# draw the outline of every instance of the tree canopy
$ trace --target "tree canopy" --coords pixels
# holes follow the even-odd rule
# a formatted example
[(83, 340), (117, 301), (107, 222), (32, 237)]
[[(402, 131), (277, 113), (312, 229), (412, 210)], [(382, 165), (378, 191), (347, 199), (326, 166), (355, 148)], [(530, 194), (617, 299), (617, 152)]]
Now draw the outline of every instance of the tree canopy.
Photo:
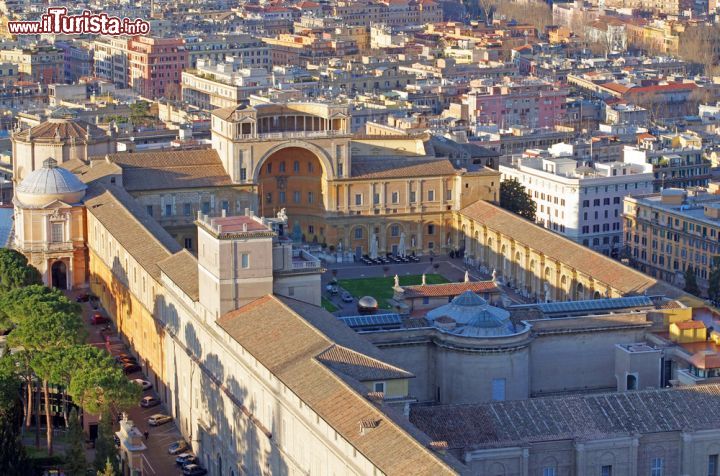
[(701, 294), (700, 288), (699, 288), (695, 272), (692, 266), (687, 266), (684, 275), (684, 279), (685, 283), (684, 290), (689, 293), (698, 296)]
[(38, 270), (29, 264), (27, 258), (18, 251), (6, 248), (0, 248), (0, 294), (3, 294), (13, 289), (20, 288), (34, 284), (42, 284), (41, 276)]
[(535, 221), (536, 205), (530, 195), (522, 185), (515, 179), (510, 179), (500, 182), (500, 206), (505, 209), (521, 216), (531, 221)]

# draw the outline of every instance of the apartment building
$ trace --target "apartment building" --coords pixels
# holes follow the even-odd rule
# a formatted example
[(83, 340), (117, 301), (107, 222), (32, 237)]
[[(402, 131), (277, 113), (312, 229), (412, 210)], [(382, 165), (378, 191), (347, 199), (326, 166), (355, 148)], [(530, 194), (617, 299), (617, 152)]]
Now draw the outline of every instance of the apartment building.
[(110, 81), (118, 88), (127, 88), (129, 79), (128, 76), (128, 58), (127, 54), (129, 39), (120, 37), (111, 37), (100, 37), (93, 42), (93, 61), (94, 73), (96, 77)]
[(217, 63), (211, 60), (198, 59), (196, 69), (182, 72), (182, 99), (188, 104), (209, 111), (213, 109), (239, 105), (242, 100), (246, 99), (251, 95), (267, 89), (272, 85), (271, 77), (264, 67), (243, 67), (243, 58), (236, 57), (224, 62)]
[(718, 186), (711, 186), (710, 191), (689, 192), (680, 188), (667, 188), (660, 192), (625, 199), (624, 208), (625, 227), (624, 244), (634, 266), (652, 276), (680, 286), (684, 286), (684, 272), (689, 265), (694, 271), (701, 289), (706, 289), (713, 258), (720, 253), (720, 195), (716, 194)]
[(64, 81), (64, 55), (63, 51), (52, 46), (35, 46), (26, 48), (16, 48), (4, 50), (0, 50), (0, 63), (11, 63), (17, 66), (18, 79), (21, 81), (26, 81), (45, 85)]
[(515, 179), (527, 189), (536, 205), (536, 223), (606, 255), (617, 255), (621, 249), (622, 237), (622, 198), (630, 194), (645, 194), (652, 191), (652, 167), (647, 164), (636, 165), (619, 162), (599, 163), (589, 167), (570, 157), (541, 157), (537, 158), (515, 158), (510, 165), (499, 165), (503, 180)]
[(134, 37), (128, 43), (129, 86), (142, 96), (151, 99), (163, 97), (181, 97), (181, 73), (187, 67), (188, 55), (184, 47), (184, 40), (172, 38)]
[(333, 15), (342, 18), (343, 22), (350, 26), (360, 26), (369, 27), (373, 24), (379, 23), (394, 27), (442, 22), (442, 9), (440, 5), (432, 0), (396, 0), (374, 1), (363, 0), (355, 2), (339, 1), (333, 8)]
[(248, 35), (230, 35), (218, 37), (213, 36), (197, 37), (185, 37), (185, 48), (188, 53), (188, 68), (196, 68), (199, 60), (208, 60), (218, 63), (226, 62), (226, 57), (232, 57), (234, 62), (240, 63), (242, 67), (255, 68), (262, 67), (269, 70), (271, 64), (269, 47), (261, 39)]
[(565, 105), (568, 92), (566, 89), (557, 87), (546, 81), (531, 78), (517, 81), (508, 81), (501, 85), (484, 86), (470, 91), (463, 101), (468, 105), (470, 117), (473, 122), (485, 124), (492, 123), (504, 127), (515, 125), (521, 125), (531, 127), (551, 127), (563, 123)]
[(642, 141), (639, 146), (625, 146), (623, 152), (625, 162), (633, 164), (649, 164), (653, 165), (654, 183), (654, 190), (659, 191), (667, 187), (678, 187), (683, 188), (701, 186), (706, 186), (710, 178), (710, 161), (706, 159), (699, 139), (686, 142), (674, 140), (670, 137), (658, 140), (651, 136), (646, 141)]

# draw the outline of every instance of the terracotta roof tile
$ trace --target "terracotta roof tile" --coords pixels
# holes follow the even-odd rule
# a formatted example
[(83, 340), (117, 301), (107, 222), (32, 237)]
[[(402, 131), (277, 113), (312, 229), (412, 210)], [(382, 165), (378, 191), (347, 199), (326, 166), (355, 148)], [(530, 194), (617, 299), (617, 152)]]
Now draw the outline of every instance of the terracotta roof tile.
[(410, 421), (435, 440), (448, 441), (450, 448), (470, 450), (476, 448), (506, 446), (517, 446), (533, 442), (566, 440), (579, 438), (596, 439), (674, 431), (693, 431), (715, 428), (720, 420), (720, 406), (715, 404), (720, 396), (720, 385), (700, 385), (669, 389), (539, 398), (481, 404), (429, 406), (412, 406)]
[(455, 168), (450, 161), (446, 159), (438, 160), (418, 160), (398, 158), (383, 160), (379, 159), (362, 161), (353, 161), (352, 166), (352, 179), (406, 178), (413, 177), (440, 176), (455, 175), (461, 172)]
[(197, 258), (190, 253), (187, 249), (183, 250), (173, 255), (158, 263), (158, 267), (186, 294), (195, 301), (199, 301), (199, 275)]
[[(216, 323), (313, 410), (385, 474), (406, 475), (433, 475), (456, 474), (448, 461), (457, 462), (450, 457), (436, 455), (425, 447), (427, 443), (417, 439), (426, 437), (407, 430), (366, 399), (357, 386), (351, 385), (320, 361), (319, 357), (330, 350), (335, 342), (287, 305), (295, 300), (266, 296), (221, 317)], [(308, 305), (299, 308), (313, 311), (315, 322), (322, 320), (325, 329), (346, 327), (333, 316), (320, 308)], [(362, 421), (380, 421), (378, 425), (364, 434), (358, 431)], [(347, 337), (343, 330), (332, 331)], [(355, 334), (354, 340), (363, 338)]]
[(462, 215), (476, 221), (479, 226), (485, 226), (506, 236), (514, 237), (519, 246), (526, 246), (545, 255), (546, 259), (558, 261), (574, 268), (604, 285), (609, 285), (625, 295), (640, 294), (646, 291), (672, 298), (685, 297), (686, 293), (671, 285), (655, 279), (564, 237), (543, 228), (495, 205), (481, 200), (461, 210)]
[(334, 370), (345, 374), (360, 381), (380, 380), (391, 379), (403, 379), (414, 378), (413, 374), (399, 368), (339, 345), (334, 345), (317, 356), (318, 360)]
[(439, 284), (425, 285), (403, 286), (405, 297), (433, 297), (456, 296), (468, 290), (478, 293), (489, 292), (497, 292), (498, 288), (493, 281), (479, 281), (475, 282), (467, 282)]

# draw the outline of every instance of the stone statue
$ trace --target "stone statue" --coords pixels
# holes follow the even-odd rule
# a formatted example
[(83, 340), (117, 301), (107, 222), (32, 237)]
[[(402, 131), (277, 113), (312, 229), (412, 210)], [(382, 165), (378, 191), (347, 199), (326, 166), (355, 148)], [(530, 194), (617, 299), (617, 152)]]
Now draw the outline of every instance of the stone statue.
[(394, 277), (394, 286), (395, 288), (399, 288), (400, 287), (399, 282), (399, 276), (396, 274)]
[(550, 302), (551, 297), (551, 293), (550, 286), (548, 282), (544, 282), (543, 287), (544, 288), (545, 302)]
[(415, 247), (415, 238), (414, 234), (411, 238), (411, 249), (414, 249)]
[(425, 286), (426, 284), (426, 276), (423, 272), (422, 276), (422, 280), (421, 285)]
[(283, 208), (277, 213), (276, 218), (284, 222), (287, 222), (287, 218), (286, 210), (287, 209)]
[(465, 272), (464, 278), (464, 282), (469, 282), (470, 280), (469, 272), (467, 269)]
[(497, 272), (495, 268), (493, 268), (491, 276), (492, 281), (495, 282), (497, 281)]

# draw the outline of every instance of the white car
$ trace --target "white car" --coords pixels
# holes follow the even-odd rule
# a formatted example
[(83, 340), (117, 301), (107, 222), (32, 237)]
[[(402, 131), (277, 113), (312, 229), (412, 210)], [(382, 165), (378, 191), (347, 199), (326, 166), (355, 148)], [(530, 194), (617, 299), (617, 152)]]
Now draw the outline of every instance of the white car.
[(151, 426), (158, 426), (172, 421), (173, 417), (168, 415), (162, 414), (155, 414), (148, 418), (148, 424)]
[(134, 383), (141, 386), (143, 391), (147, 390), (151, 388), (152, 388), (152, 384), (148, 381), (143, 379), (137, 378), (132, 380)]

